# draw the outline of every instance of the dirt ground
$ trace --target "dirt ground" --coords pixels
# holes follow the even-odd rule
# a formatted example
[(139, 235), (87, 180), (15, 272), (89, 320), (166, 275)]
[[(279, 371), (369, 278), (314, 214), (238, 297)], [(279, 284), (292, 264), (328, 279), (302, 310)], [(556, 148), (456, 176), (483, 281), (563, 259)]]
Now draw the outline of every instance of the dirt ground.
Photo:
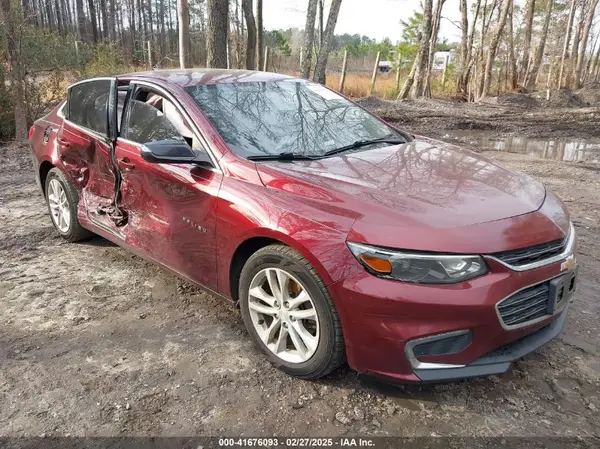
[[(517, 363), (503, 376), (438, 385), (393, 387), (361, 377), (345, 367), (324, 380), (312, 382), (289, 378), (268, 364), (247, 338), (239, 311), (100, 238), (77, 244), (67, 244), (54, 231), (43, 200), (36, 190), (28, 148), (12, 144), (1, 148), (0, 183), (0, 436), (81, 435), (151, 435), (155, 436), (228, 435), (330, 436), (351, 435), (432, 436), (565, 436), (600, 437), (600, 301), (600, 172), (596, 166), (565, 163), (500, 152), (486, 154), (509, 166), (534, 175), (560, 196), (570, 208), (579, 237), (580, 280), (564, 332), (558, 339)], [(586, 137), (599, 137), (598, 109), (572, 110), (572, 115), (511, 106), (433, 107), (431, 103), (394, 105), (375, 105), (382, 115), (409, 127), (413, 132), (438, 136), (458, 125), (498, 132)]]
[[(591, 139), (600, 137), (600, 107), (589, 106), (583, 107), (569, 107), (553, 108), (531, 96), (516, 94), (509, 94), (491, 98), (485, 103), (465, 103), (435, 99), (425, 99), (400, 103), (371, 97), (358, 100), (359, 104), (376, 113), (383, 118), (415, 133), (432, 137), (443, 138), (447, 130), (471, 130), (486, 131), (490, 137), (500, 137), (510, 135), (524, 137), (564, 138)], [(560, 99), (562, 104), (573, 104), (566, 100)]]

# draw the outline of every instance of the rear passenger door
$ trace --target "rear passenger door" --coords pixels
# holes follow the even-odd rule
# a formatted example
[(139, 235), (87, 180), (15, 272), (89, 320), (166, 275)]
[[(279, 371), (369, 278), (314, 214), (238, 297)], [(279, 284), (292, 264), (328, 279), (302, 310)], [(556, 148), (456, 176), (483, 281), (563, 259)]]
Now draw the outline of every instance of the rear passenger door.
[(69, 88), (67, 101), (64, 111), (65, 119), (57, 137), (58, 155), (67, 176), (80, 192), (79, 210), (78, 215), (98, 224), (110, 221), (106, 216), (97, 212), (99, 207), (110, 205), (114, 196), (116, 175), (113, 162), (113, 143), (116, 136), (117, 86), (117, 78), (100, 78), (77, 83)]

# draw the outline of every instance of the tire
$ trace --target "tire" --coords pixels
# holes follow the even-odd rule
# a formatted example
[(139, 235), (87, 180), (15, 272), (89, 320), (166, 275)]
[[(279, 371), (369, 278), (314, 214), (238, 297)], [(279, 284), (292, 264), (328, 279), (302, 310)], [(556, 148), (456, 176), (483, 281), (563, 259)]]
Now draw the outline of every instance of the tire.
[[(79, 198), (77, 190), (67, 179), (59, 169), (53, 168), (48, 173), (45, 184), (46, 201), (53, 225), (61, 236), (66, 240), (70, 242), (80, 241), (92, 237), (94, 234), (80, 225), (77, 217), (77, 213)], [(59, 221), (53, 211), (52, 200), (53, 190), (51, 191), (56, 182), (60, 184), (66, 200), (66, 207), (69, 213), (68, 218), (64, 221)]]
[[(245, 326), (255, 344), (267, 357), (271, 364), (286, 373), (304, 379), (316, 379), (326, 376), (345, 362), (345, 343), (339, 318), (334, 305), (323, 281), (308, 261), (295, 250), (285, 245), (274, 244), (260, 249), (249, 258), (242, 269), (239, 285), (240, 307)], [(309, 341), (317, 341), (316, 348), (314, 344), (303, 346), (305, 355), (312, 353), (305, 361), (300, 355), (301, 351), (285, 350), (278, 355), (266, 345), (256, 329), (262, 320), (264, 326), (269, 328), (273, 321), (265, 323), (270, 315), (259, 315), (264, 318), (256, 322), (257, 312), (251, 309), (250, 301), (255, 308), (258, 300), (250, 291), (252, 286), (260, 283), (261, 276), (265, 275), (265, 280), (261, 292), (261, 296), (267, 288), (270, 292), (269, 273), (276, 273), (277, 280), (281, 271), (291, 279), (287, 284), (285, 295), (294, 295), (290, 291), (291, 287), (308, 294), (309, 300), (293, 311), (291, 304), (299, 302), (292, 296), (286, 296), (291, 300), (281, 303), (288, 306), (285, 317), (276, 315), (274, 320), (280, 319), (281, 324), (273, 345), (278, 348), (291, 346), (295, 349), (298, 336), (307, 334), (294, 331), (300, 324), (305, 332), (307, 326), (311, 333)], [(316, 313), (317, 318), (313, 323), (312, 318), (295, 318), (290, 315), (294, 313)], [(284, 337), (287, 343), (279, 344), (284, 326), (288, 336)], [(278, 295), (269, 296), (269, 302)], [(280, 305), (278, 311), (282, 310), (284, 305)], [(296, 340), (291, 337), (295, 332)], [(297, 360), (287, 360), (293, 357)]]

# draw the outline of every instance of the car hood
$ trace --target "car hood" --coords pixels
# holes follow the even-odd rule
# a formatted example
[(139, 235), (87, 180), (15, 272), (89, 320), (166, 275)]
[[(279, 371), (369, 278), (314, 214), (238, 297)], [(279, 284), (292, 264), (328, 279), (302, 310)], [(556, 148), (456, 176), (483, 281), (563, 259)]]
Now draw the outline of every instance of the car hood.
[(313, 161), (275, 162), (257, 164), (259, 174), (266, 186), (282, 190), (308, 201), (319, 202), (340, 214), (354, 219), (354, 230), (360, 230), (360, 240), (375, 244), (382, 242), (392, 243), (381, 232), (400, 234), (405, 230), (448, 229), (475, 225), (527, 214), (540, 209), (546, 194), (543, 185), (526, 175), (508, 170), (474, 152), (449, 144), (420, 137), (406, 144), (368, 149)]

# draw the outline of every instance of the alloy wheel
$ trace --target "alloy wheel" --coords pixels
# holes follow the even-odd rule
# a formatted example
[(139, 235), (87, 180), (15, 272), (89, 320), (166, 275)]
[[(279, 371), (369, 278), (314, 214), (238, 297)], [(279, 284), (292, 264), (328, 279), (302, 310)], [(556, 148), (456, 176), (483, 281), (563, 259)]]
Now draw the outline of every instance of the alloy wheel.
[(69, 203), (64, 189), (60, 182), (56, 179), (52, 179), (49, 184), (48, 191), (48, 201), (50, 208), (52, 218), (54, 223), (61, 233), (66, 233), (69, 231), (71, 218), (71, 213)]
[(316, 308), (309, 294), (302, 284), (291, 274), (280, 268), (266, 268), (256, 274), (250, 284), (248, 299), (248, 307), (253, 326), (259, 337), (268, 349), (281, 359), (289, 363), (303, 363), (310, 359), (317, 349), (319, 340), (319, 320)]

